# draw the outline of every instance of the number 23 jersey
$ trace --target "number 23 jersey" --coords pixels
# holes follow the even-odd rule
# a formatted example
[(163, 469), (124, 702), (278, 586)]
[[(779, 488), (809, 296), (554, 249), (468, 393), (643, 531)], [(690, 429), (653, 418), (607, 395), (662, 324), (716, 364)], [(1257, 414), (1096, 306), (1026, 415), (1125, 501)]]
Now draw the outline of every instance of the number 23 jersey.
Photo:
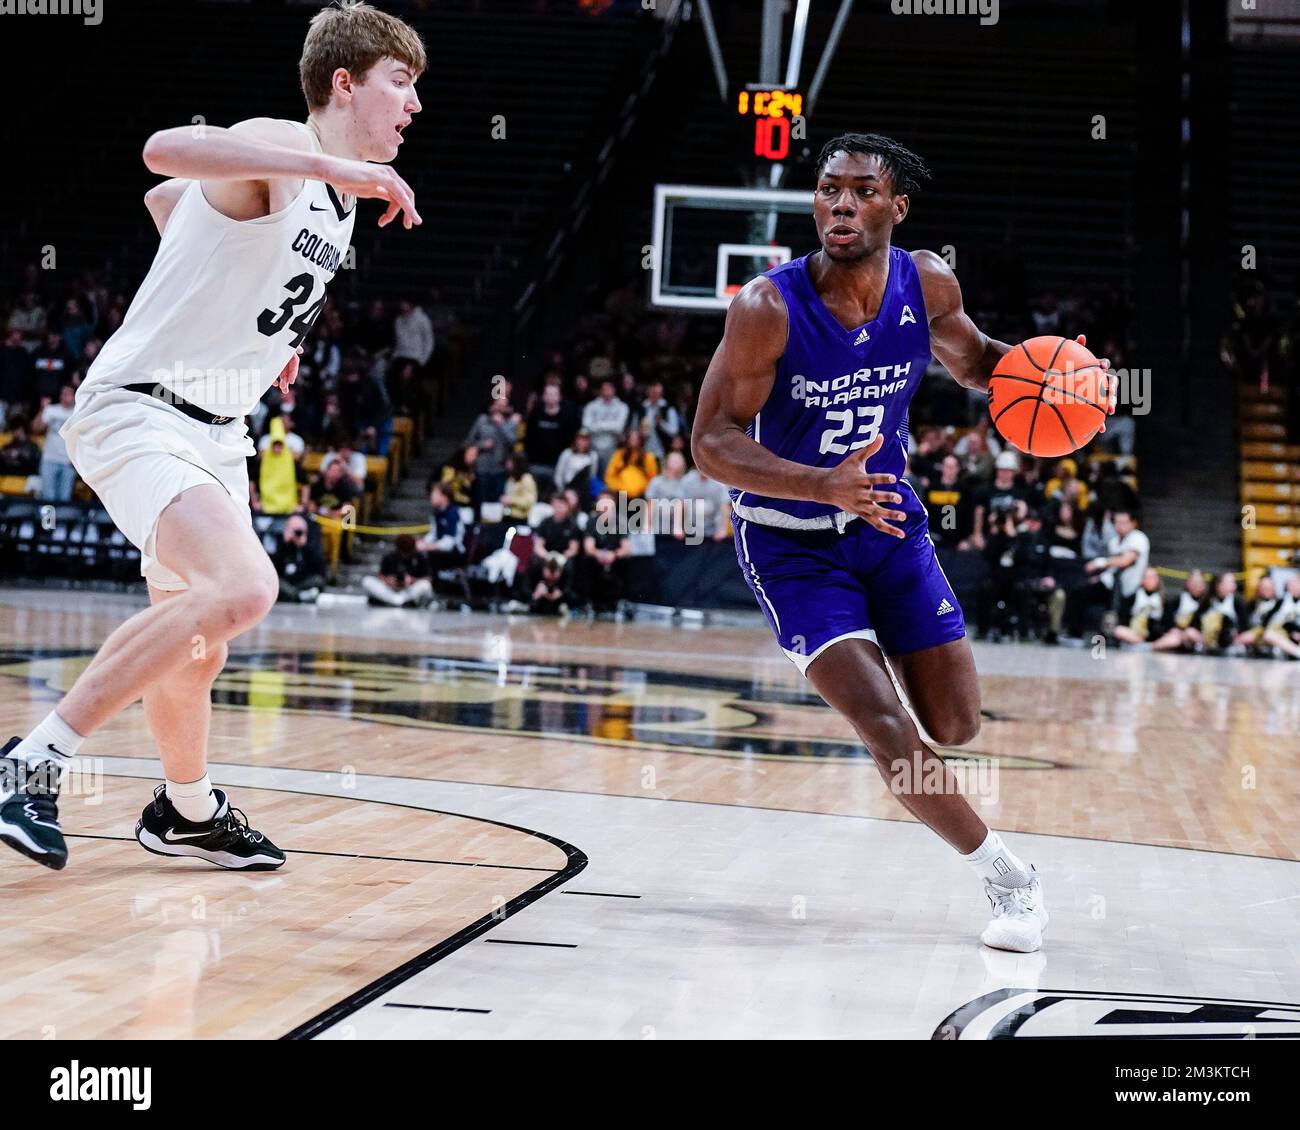
[[(777, 456), (806, 465), (830, 468), (883, 433), (883, 448), (868, 462), (867, 471), (896, 474), (903, 510), (920, 515), (925, 509), (903, 479), (907, 458), (908, 406), (922, 379), (931, 356), (929, 330), (919, 274), (909, 252), (891, 246), (888, 277), (879, 312), (874, 320), (847, 330), (838, 323), (815, 289), (805, 255), (765, 273), (781, 294), (787, 310), (788, 333), (785, 352), (778, 362), (772, 390), (748, 431), (752, 438)], [(791, 529), (824, 529), (844, 523), (835, 506), (764, 496), (732, 489), (733, 510), (741, 519)]]
[[(214, 414), (241, 418), (250, 413), (307, 336), (326, 301), (326, 287), (348, 254), (356, 206), (322, 181), (305, 180), (297, 197), (281, 211), (254, 220), (236, 221), (216, 210), (204, 196), (198, 180), (187, 185), (168, 220), (157, 253), (118, 330), (109, 338), (90, 368), (81, 390), (88, 393), (145, 382), (159, 385)], [(294, 123), (311, 137), (314, 150), (321, 151), (314, 134), (304, 123)]]

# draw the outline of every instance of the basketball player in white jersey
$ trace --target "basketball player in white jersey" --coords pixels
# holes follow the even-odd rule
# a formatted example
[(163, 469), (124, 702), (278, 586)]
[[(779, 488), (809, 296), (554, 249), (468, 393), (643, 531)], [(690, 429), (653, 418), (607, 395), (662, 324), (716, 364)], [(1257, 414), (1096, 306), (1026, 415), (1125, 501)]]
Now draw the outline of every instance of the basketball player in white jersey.
[(118, 627), (58, 706), (24, 739), (13, 738), (0, 752), (0, 840), (47, 867), (62, 869), (68, 857), (55, 803), (63, 767), (87, 737), (141, 697), (166, 776), (135, 828), (139, 843), (156, 854), (198, 857), (228, 869), (274, 869), (286, 857), (211, 785), (206, 767), (211, 685), (224, 666), (228, 640), (259, 623), (276, 601), (278, 578), (251, 525), (246, 460), (254, 451), (243, 420), (277, 379), (284, 391), (297, 375), (297, 355), (325, 301), (325, 290), (349, 248), (357, 196), (386, 201), (380, 227), (401, 215), (405, 228), (421, 223), (409, 186), (389, 167), (419, 106), (414, 87), (427, 62), (420, 38), (407, 24), (366, 4), (345, 0), (312, 18), (299, 65), (309, 111), (307, 123), (255, 118), (229, 128), (183, 127), (155, 132), (144, 148), (145, 165), (168, 179), (145, 197), (162, 237), (158, 253), (123, 322), (91, 366), (63, 432), (73, 464), (139, 552), (152, 606)]

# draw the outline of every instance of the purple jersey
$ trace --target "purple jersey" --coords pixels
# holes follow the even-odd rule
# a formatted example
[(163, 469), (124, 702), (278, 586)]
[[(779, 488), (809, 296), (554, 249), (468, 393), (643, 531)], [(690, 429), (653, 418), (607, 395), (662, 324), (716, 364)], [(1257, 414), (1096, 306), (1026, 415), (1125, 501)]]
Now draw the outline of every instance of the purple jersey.
[[(832, 468), (883, 432), (884, 447), (870, 460), (868, 471), (896, 474), (904, 512), (924, 514), (921, 503), (903, 481), (907, 455), (907, 409), (931, 359), (929, 331), (920, 279), (910, 252), (891, 246), (885, 291), (876, 319), (848, 330), (839, 324), (816, 291), (808, 269), (808, 255), (794, 260), (765, 273), (781, 294), (787, 310), (788, 334), (785, 351), (778, 363), (772, 391), (747, 432), (755, 441), (782, 458), (816, 467)], [(734, 489), (730, 492), (736, 516), (755, 523), (792, 529), (842, 528), (848, 516), (826, 504), (769, 497)], [(870, 527), (870, 535), (886, 536)]]

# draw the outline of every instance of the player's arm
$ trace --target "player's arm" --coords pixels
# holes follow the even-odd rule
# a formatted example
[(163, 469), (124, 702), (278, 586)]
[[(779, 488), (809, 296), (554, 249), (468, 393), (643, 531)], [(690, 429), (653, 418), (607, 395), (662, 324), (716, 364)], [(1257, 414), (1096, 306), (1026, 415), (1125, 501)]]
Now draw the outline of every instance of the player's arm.
[(150, 189), (144, 196), (144, 203), (154, 221), (161, 237), (169, 218), (184, 191), (191, 184), (190, 180), (181, 178), (171, 178)]
[(387, 165), (351, 160), (314, 152), (307, 136), (286, 121), (261, 118), (243, 121), (229, 128), (182, 126), (153, 133), (144, 146), (143, 158), (148, 169), (163, 176), (202, 180), (204, 195), (215, 208), (234, 219), (252, 219), (268, 214), (269, 185), (273, 180), (320, 180), (358, 197), (383, 199), (389, 203), (379, 222), (382, 227), (403, 211), (405, 227), (421, 223), (409, 186)]
[[(927, 310), (933, 353), (958, 383), (965, 387), (987, 392), (989, 381), (997, 362), (1015, 346), (988, 337), (977, 328), (964, 310), (960, 286), (954, 272), (941, 257), (932, 251), (921, 250), (912, 253), (920, 277)], [(1108, 384), (1106, 399), (1108, 414), (1113, 414), (1115, 406), (1114, 384), (1112, 379)], [(1110, 369), (1109, 358), (1100, 358), (1099, 363), (1103, 371)], [(1086, 337), (1080, 334), (1075, 340), (1086, 346)], [(1105, 431), (1104, 421), (1100, 430)]]
[(867, 473), (865, 461), (879, 450), (883, 439), (877, 437), (870, 445), (853, 452), (835, 468), (814, 467), (781, 458), (745, 434), (772, 390), (777, 364), (786, 348), (787, 314), (783, 300), (770, 280), (759, 278), (747, 283), (728, 308), (723, 338), (709, 366), (701, 388), (692, 435), (692, 454), (696, 463), (709, 477), (729, 486), (767, 496), (824, 503), (861, 516), (884, 531), (902, 537), (902, 531), (884, 520), (905, 521), (906, 514), (884, 508), (889, 504), (902, 502), (898, 494), (874, 491), (873, 486), (895, 482), (894, 475)]
[(960, 285), (953, 271), (941, 257), (932, 251), (922, 250), (911, 253), (920, 278), (928, 316), (932, 351), (956, 381), (965, 387), (986, 392), (995, 365), (1013, 346), (990, 338), (977, 328), (965, 311)]

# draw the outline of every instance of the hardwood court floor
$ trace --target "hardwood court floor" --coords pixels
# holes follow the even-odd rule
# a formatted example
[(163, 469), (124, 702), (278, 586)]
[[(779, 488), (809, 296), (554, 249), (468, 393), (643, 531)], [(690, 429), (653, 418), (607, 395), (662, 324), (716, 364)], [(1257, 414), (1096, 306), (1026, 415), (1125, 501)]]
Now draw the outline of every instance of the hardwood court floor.
[[(0, 942), (11, 956), (0, 979), (0, 1036), (502, 1036), (1076, 1034), (1093, 1031), (1115, 998), (1167, 997), (1145, 1021), (1153, 1035), (1213, 999), (1237, 1026), (1300, 1029), (1300, 968), (1291, 943), (1300, 917), (1300, 680), (1289, 664), (977, 645), (988, 718), (966, 755), (965, 784), (980, 812), (1044, 871), (1053, 921), (1043, 955), (994, 955), (976, 942), (987, 904), (967, 868), (897, 805), (846, 725), (819, 702), (761, 627), (691, 628), (371, 610), (283, 609), (238, 641), (215, 694), (212, 775), (291, 856), (281, 873), (240, 876), (146, 855), (130, 835), (159, 771), (138, 706), (86, 743), (92, 771), (61, 807), (73, 857), (57, 875), (8, 852), (0, 862)], [(0, 593), (0, 684), (12, 734), (38, 721), (139, 598), (12, 590)], [(1055, 994), (1051, 1010), (1024, 1000), (1045, 976)]]

